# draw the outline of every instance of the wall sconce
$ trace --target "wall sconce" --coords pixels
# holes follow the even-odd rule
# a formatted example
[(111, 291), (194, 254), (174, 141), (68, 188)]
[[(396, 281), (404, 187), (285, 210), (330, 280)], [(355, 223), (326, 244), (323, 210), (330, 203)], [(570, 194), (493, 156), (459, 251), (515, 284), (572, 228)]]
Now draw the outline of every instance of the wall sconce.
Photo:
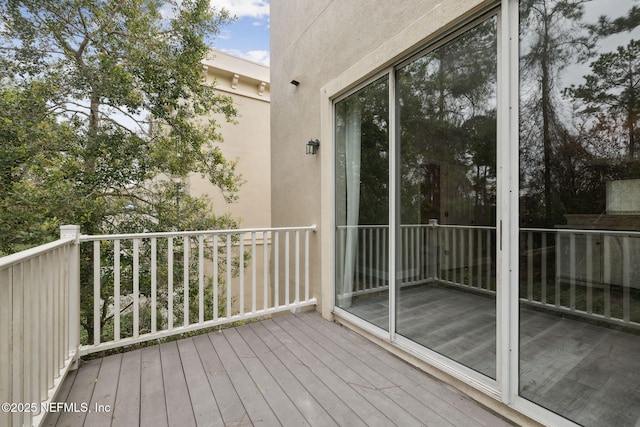
[(306, 148), (306, 154), (314, 155), (317, 153), (320, 143), (318, 139), (312, 140), (314, 139), (307, 141)]

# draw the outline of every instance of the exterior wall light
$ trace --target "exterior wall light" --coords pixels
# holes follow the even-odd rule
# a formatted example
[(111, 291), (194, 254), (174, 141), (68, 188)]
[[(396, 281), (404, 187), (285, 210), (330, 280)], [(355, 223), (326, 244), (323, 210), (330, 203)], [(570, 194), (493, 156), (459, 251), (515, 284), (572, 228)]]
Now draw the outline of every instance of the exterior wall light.
[(306, 154), (314, 155), (317, 153), (319, 145), (320, 145), (320, 141), (318, 139), (312, 140), (314, 139), (307, 141), (306, 148)]
[(290, 83), (295, 86), (298, 86), (300, 84), (299, 81), (295, 80), (292, 80)]

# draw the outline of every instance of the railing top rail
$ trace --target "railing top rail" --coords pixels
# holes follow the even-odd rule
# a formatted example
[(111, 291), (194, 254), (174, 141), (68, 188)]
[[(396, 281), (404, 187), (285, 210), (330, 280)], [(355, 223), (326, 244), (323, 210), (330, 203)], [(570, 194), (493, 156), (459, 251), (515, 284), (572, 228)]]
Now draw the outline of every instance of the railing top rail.
[(519, 231), (524, 232), (539, 232), (556, 233), (579, 234), (602, 234), (622, 236), (627, 236), (640, 237), (640, 232), (636, 231), (612, 230), (588, 229), (582, 229), (556, 228), (552, 229), (542, 228), (520, 228)]
[(144, 238), (182, 237), (187, 236), (213, 235), (228, 234), (233, 234), (261, 232), (299, 231), (316, 231), (317, 227), (315, 224), (310, 226), (290, 227), (253, 228), (242, 229), (209, 230), (191, 231), (169, 232), (135, 233), (125, 234), (88, 235), (80, 235), (80, 241), (83, 242), (102, 240), (118, 240)]
[[(446, 228), (467, 229), (476, 229), (491, 230), (495, 230), (497, 226), (488, 226), (490, 225), (484, 226), (463, 225), (449, 224), (438, 224), (434, 227), (441, 228)], [(426, 224), (424, 225), (428, 226), (430, 225)]]
[(336, 226), (336, 228), (341, 229), (353, 229), (370, 228), (374, 229), (378, 228), (382, 229), (382, 228), (386, 229), (390, 227), (389, 226), (385, 224), (379, 225), (381, 224), (370, 225), (363, 224), (359, 225), (340, 225)]
[(76, 239), (72, 238), (63, 238), (65, 239), (60, 239), (53, 242), (28, 249), (12, 254), (0, 258), (0, 269), (6, 268), (16, 264), (36, 257), (57, 248), (74, 243)]
[[(439, 224), (401, 224), (400, 227), (403, 228), (413, 228), (417, 227), (432, 228), (441, 228), (474, 229), (495, 229), (495, 226), (483, 226), (461, 225), (457, 225), (451, 224), (447, 225)], [(387, 225), (373, 225), (362, 224), (358, 225), (339, 225), (335, 227), (338, 229), (365, 229), (363, 228), (371, 229), (382, 228), (387, 229), (390, 227)]]

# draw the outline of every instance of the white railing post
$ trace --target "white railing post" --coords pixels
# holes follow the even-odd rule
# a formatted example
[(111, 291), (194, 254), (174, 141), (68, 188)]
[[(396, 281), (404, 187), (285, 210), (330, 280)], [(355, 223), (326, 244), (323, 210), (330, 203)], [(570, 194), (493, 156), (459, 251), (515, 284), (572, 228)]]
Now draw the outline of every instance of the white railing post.
[(80, 340), (80, 245), (80, 225), (64, 225), (60, 227), (60, 239), (73, 238), (75, 242), (71, 248), (71, 252), (69, 263), (69, 327), (69, 341), (68, 339), (69, 346), (68, 350), (70, 354), (74, 354), (74, 361), (71, 369), (75, 369), (78, 367)]
[(438, 219), (429, 219), (428, 224), (430, 228), (430, 239), (429, 244), (431, 248), (431, 266), (433, 273), (432, 273), (434, 281), (439, 281), (441, 276), (440, 267), (438, 257), (440, 253), (441, 243), (439, 239), (438, 226)]

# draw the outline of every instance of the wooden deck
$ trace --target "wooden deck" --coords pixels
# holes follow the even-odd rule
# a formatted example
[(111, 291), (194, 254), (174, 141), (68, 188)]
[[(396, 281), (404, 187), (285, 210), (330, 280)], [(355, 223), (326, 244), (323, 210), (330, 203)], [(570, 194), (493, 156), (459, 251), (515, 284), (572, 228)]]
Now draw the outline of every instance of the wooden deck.
[[(582, 425), (591, 427), (608, 426), (640, 426), (640, 332), (622, 331), (581, 320), (565, 318), (560, 315), (533, 309), (523, 304), (520, 314), (520, 394), (525, 398), (572, 419)], [(495, 349), (496, 342), (495, 300), (483, 295), (460, 291), (453, 287), (433, 286), (408, 287), (400, 291), (397, 325), (398, 333), (495, 379), (496, 362)], [(388, 327), (388, 296), (384, 294), (355, 301), (349, 311), (381, 327)]]
[(110, 406), (106, 412), (70, 412), (50, 413), (45, 420), (45, 426), (249, 426), (254, 425), (275, 426), (332, 425), (375, 426), (507, 426), (511, 424), (444, 384), (423, 373), (346, 328), (324, 320), (315, 312), (285, 316), (90, 361), (71, 373), (56, 400), (87, 405), (92, 411), (97, 405)]

